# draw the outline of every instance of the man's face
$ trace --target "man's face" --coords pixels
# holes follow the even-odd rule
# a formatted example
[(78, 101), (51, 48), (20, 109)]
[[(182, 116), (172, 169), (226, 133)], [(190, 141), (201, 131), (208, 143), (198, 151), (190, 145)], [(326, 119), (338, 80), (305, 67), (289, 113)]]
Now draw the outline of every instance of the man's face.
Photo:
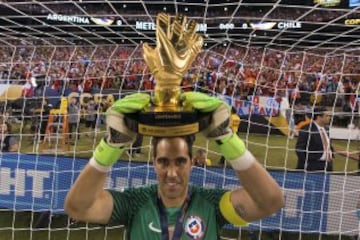
[(170, 200), (174, 200), (180, 198), (182, 198), (187, 195), (187, 188), (189, 180), (192, 165), (190, 157), (188, 153), (188, 146), (183, 138), (164, 138), (159, 141), (157, 146), (156, 153), (156, 157), (154, 160), (154, 168), (158, 178), (160, 195)]
[(1, 123), (0, 126), (0, 134), (6, 134), (7, 132), (7, 125), (5, 123)]
[(331, 113), (329, 112), (325, 112), (321, 117), (321, 121), (323, 126), (325, 126), (329, 124), (331, 119)]

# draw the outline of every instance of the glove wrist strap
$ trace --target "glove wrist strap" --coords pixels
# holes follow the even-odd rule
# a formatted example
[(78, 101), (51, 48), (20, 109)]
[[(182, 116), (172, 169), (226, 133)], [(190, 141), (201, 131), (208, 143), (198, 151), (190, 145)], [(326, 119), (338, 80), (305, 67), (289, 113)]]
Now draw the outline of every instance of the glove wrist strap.
[(239, 171), (243, 171), (248, 169), (253, 165), (256, 160), (255, 158), (250, 151), (246, 150), (244, 154), (240, 157), (236, 159), (228, 161), (228, 162), (232, 167), (234, 170)]
[(96, 148), (94, 152), (93, 157), (99, 165), (106, 167), (111, 167), (121, 156), (124, 150), (124, 147), (115, 147), (111, 146), (103, 139), (102, 139)]
[(230, 165), (231, 165), (234, 170), (238, 171), (242, 171), (246, 170), (251, 167), (256, 160), (255, 158), (250, 151), (247, 150), (245, 145), (243, 141), (235, 134), (233, 134), (233, 135), (225, 137), (225, 138), (216, 142), (219, 144), (220, 150), (222, 154)]
[(100, 172), (106, 173), (110, 172), (112, 167), (110, 166), (106, 166), (100, 165), (94, 157), (91, 157), (90, 162), (89, 160), (89, 165), (93, 167)]

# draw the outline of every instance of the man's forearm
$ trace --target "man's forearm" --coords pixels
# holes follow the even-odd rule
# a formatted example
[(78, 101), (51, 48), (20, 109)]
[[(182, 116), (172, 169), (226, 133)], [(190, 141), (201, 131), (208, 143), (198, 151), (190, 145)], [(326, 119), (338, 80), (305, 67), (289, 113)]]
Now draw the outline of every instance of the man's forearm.
[(284, 205), (284, 201), (283, 194), (279, 186), (276, 182), (264, 168), (257, 161), (250, 168), (244, 171), (236, 171), (239, 178), (243, 186), (247, 193), (254, 203), (257, 210), (253, 211), (258, 213), (253, 215), (254, 219), (264, 217), (277, 211)]
[(237, 213), (246, 221), (250, 221), (257, 220), (276, 212), (284, 205), (284, 201), (282, 192), (279, 186), (266, 170), (256, 160), (249, 150), (247, 150), (245, 144), (236, 134), (221, 140), (219, 147), (222, 154), (236, 172), (243, 186), (244, 187), (231, 192), (230, 200)]

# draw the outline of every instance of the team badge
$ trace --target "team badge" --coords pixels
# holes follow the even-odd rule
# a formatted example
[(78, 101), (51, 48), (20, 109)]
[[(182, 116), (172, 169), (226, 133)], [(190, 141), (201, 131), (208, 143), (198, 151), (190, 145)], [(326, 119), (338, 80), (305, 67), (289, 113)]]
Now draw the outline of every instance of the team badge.
[(185, 232), (187, 236), (191, 239), (198, 239), (198, 240), (203, 238), (205, 232), (205, 228), (203, 220), (198, 216), (194, 216), (192, 215), (187, 218), (185, 222)]

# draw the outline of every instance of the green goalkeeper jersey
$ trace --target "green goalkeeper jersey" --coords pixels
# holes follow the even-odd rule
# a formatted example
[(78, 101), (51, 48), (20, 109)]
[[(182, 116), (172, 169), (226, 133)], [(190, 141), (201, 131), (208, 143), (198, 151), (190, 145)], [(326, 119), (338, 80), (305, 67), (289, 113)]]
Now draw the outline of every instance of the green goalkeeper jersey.
[[(121, 224), (126, 226), (127, 232), (127, 239), (134, 240), (162, 240), (162, 236), (161, 216), (158, 202), (157, 185), (153, 185), (148, 187), (136, 188), (131, 188), (122, 192), (110, 191), (114, 200), (114, 207), (110, 222), (113, 224)], [(220, 230), (227, 222), (220, 212), (219, 206), (219, 202), (222, 196), (227, 191), (222, 189), (205, 189), (192, 186), (189, 195), (189, 203), (183, 216), (180, 239), (196, 239), (211, 240), (220, 239)], [(178, 214), (181, 208), (166, 208), (167, 221), (170, 227), (175, 225), (178, 218)]]

